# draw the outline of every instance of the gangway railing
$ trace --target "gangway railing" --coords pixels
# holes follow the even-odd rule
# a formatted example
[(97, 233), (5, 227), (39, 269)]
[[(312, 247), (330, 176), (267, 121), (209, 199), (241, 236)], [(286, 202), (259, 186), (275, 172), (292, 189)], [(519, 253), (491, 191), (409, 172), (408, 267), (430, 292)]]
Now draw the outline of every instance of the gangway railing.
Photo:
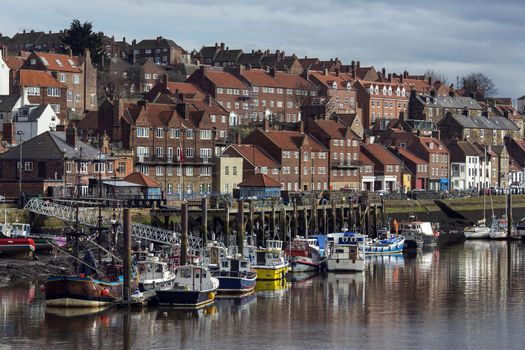
[[(76, 223), (95, 228), (99, 226), (99, 216), (97, 208), (78, 208), (78, 213), (76, 208), (36, 198), (31, 198), (25, 206), (25, 209), (34, 213), (57, 218), (68, 223)], [(168, 245), (180, 244), (182, 235), (178, 232), (142, 224), (132, 223), (131, 228), (131, 235), (135, 238)], [(192, 235), (188, 235), (188, 244), (191, 255), (199, 255), (202, 242), (201, 238)], [(102, 225), (107, 226), (116, 224), (111, 218), (102, 216)], [(122, 232), (122, 225), (117, 223), (117, 231)]]

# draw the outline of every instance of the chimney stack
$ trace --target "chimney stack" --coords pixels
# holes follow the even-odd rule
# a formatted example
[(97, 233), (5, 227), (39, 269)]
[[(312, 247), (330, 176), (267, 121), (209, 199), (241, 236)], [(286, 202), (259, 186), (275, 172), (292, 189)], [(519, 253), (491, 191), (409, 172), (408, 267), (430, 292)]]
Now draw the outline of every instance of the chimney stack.
[(324, 68), (323, 73), (326, 77), (328, 74), (328, 69), (326, 68)]
[(432, 78), (430, 75), (427, 79), (428, 84), (431, 86), (432, 86), (433, 82)]
[(220, 45), (220, 49), (223, 50), (225, 49), (225, 44), (222, 42)]
[(406, 79), (407, 79), (409, 74), (408, 71), (405, 70), (403, 73), (403, 77)]
[(384, 66), (381, 71), (383, 79), (386, 75), (386, 70)]
[(360, 69), (360, 61), (357, 61), (356, 64), (356, 69)]
[(435, 98), (436, 96), (436, 92), (434, 88), (431, 88), (430, 91), (430, 96)]
[(452, 83), (449, 87), (449, 96), (451, 97), (455, 97), (455, 91), (454, 86)]
[(304, 134), (304, 122), (302, 119), (299, 123), (299, 130), (300, 134)]
[(75, 148), (76, 142), (76, 128), (71, 124), (67, 127), (66, 132), (66, 143), (72, 147)]
[(241, 144), (241, 135), (240, 131), (237, 131), (236, 138), (236, 144), (239, 145)]
[(10, 122), (7, 122), (2, 125), (3, 136), (3, 140), (5, 140), (8, 144), (12, 145), (16, 144), (17, 140), (16, 139), (15, 124)]
[(389, 73), (388, 76), (388, 82), (392, 83), (392, 73)]

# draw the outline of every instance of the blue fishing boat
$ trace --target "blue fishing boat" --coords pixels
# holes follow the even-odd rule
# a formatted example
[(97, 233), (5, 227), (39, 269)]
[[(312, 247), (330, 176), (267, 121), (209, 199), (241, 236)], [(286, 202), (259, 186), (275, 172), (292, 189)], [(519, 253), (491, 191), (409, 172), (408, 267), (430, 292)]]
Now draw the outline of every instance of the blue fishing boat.
[(380, 255), (397, 254), (401, 254), (403, 251), (405, 240), (405, 238), (401, 236), (395, 236), (389, 238), (372, 240), (367, 242), (364, 246), (365, 251), (367, 255)]
[(230, 257), (221, 261), (219, 270), (213, 274), (219, 281), (218, 293), (245, 294), (250, 293), (255, 289), (257, 275), (256, 272), (251, 271), (251, 266), (248, 259), (235, 257)]

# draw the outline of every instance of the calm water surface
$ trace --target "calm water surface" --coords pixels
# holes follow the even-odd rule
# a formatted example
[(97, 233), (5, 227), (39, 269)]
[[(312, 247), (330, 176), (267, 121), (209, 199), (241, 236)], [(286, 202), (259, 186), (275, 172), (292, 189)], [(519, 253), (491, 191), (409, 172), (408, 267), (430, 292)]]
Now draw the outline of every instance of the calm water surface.
[(75, 314), (46, 308), (37, 282), (0, 290), (0, 349), (90, 349), (105, 348), (160, 349), (171, 348), (208, 349), (349, 349), (525, 349), (525, 242), (505, 242), (473, 241), (451, 247), (427, 252), (417, 257), (372, 257), (364, 274), (329, 274), (288, 282), (282, 285), (260, 284), (255, 295), (242, 299), (220, 299), (212, 306), (200, 311), (178, 311), (166, 308), (127, 312), (113, 308), (90, 314)]

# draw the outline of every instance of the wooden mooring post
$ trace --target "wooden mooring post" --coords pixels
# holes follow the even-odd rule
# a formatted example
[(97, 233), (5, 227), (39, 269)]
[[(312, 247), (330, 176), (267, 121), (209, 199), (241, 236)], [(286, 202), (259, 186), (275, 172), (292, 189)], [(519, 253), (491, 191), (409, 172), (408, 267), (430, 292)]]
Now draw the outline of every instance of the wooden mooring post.
[(205, 247), (208, 235), (208, 198), (204, 197), (201, 202), (202, 218), (202, 246)]
[(131, 276), (132, 278), (131, 269), (131, 212), (129, 208), (124, 208), (123, 213), (123, 243), (124, 257), (123, 262), (124, 274), (123, 299), (124, 303), (130, 303), (131, 299)]
[(188, 238), (188, 204), (186, 203), (182, 203), (181, 208), (181, 220), (182, 232), (181, 236), (180, 259), (180, 265), (182, 266), (187, 264), (187, 260)]
[(239, 254), (243, 255), (244, 249), (244, 230), (245, 232), (244, 223), (244, 201), (240, 198), (238, 202), (237, 224), (237, 245)]

